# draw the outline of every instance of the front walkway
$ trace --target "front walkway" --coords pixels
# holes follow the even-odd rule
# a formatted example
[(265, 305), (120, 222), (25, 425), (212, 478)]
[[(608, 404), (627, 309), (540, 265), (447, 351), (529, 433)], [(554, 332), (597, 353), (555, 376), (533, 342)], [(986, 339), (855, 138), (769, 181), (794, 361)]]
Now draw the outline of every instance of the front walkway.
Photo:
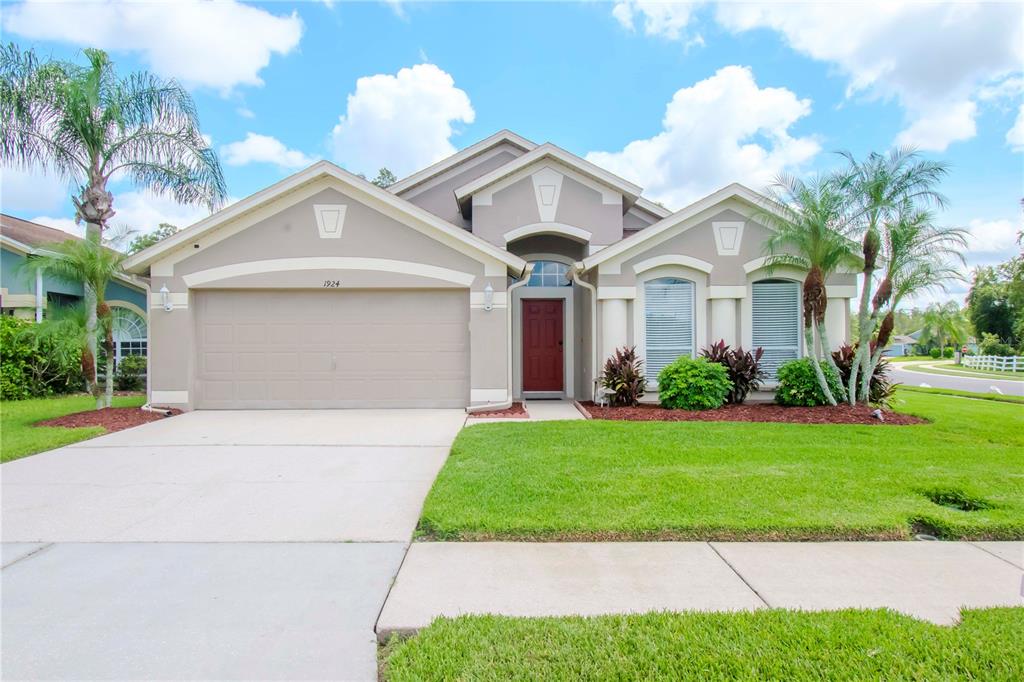
[(483, 423), (497, 423), (535, 421), (556, 421), (585, 419), (584, 415), (579, 411), (572, 400), (526, 400), (525, 405), (527, 417), (500, 417), (494, 418), (469, 416), (466, 421), (467, 426)]
[(586, 543), (436, 543), (413, 543), (376, 626), (379, 640), (384, 641), (391, 633), (416, 631), (440, 616), (481, 613), (521, 616), (590, 615), (667, 610), (733, 611), (772, 607), (815, 610), (886, 607), (943, 625), (956, 622), (960, 607), (1021, 606), (1024, 574), (1024, 542), (831, 542), (809, 543), (652, 542)]
[(376, 679), (375, 621), (407, 548), (425, 497), (466, 417), (461, 410), (282, 411), (194, 412), (3, 464), (2, 666), (5, 679)]

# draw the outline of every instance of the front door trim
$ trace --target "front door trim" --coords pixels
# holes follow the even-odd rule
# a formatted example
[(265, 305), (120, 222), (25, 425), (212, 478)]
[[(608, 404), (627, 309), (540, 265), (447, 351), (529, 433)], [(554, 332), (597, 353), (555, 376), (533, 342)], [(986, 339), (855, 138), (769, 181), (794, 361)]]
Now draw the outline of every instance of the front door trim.
[[(512, 290), (513, 356), (513, 390), (515, 399), (575, 398), (575, 378), (574, 366), (576, 350), (574, 340), (574, 298), (575, 286), (557, 287), (528, 287), (524, 286)], [(563, 299), (563, 355), (564, 371), (563, 392), (523, 392), (522, 341), (522, 302), (531, 299)]]

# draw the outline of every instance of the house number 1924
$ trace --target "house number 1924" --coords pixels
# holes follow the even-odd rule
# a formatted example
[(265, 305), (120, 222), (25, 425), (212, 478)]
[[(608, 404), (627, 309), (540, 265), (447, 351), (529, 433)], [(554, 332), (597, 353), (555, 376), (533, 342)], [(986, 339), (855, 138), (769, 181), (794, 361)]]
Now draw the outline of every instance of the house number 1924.
[(324, 280), (323, 284), (323, 288), (340, 288), (340, 280)]

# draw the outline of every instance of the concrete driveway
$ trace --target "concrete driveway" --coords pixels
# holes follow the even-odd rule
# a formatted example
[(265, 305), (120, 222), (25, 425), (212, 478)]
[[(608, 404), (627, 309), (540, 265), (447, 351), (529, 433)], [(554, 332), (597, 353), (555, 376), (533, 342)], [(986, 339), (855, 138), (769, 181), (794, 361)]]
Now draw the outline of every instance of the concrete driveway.
[(375, 679), (376, 671), (374, 623), (406, 550), (425, 496), (466, 416), (458, 410), (195, 412), (5, 464), (2, 468), (3, 548), (2, 596), (3, 672), (7, 679), (83, 678), (98, 679)]

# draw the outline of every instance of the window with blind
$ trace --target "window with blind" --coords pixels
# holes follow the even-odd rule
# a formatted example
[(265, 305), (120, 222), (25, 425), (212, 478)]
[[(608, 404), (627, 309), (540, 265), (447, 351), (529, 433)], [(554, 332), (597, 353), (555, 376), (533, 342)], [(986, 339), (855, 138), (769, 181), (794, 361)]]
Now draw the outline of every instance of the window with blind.
[(694, 356), (694, 284), (690, 281), (673, 278), (662, 278), (646, 282), (644, 286), (645, 342), (646, 358), (645, 373), (650, 383), (655, 383), (658, 375), (662, 369), (682, 355)]
[(800, 357), (800, 313), (801, 307), (799, 283), (776, 280), (768, 280), (752, 283), (752, 346), (764, 348), (762, 363), (770, 381), (775, 381), (778, 367), (786, 361)]

